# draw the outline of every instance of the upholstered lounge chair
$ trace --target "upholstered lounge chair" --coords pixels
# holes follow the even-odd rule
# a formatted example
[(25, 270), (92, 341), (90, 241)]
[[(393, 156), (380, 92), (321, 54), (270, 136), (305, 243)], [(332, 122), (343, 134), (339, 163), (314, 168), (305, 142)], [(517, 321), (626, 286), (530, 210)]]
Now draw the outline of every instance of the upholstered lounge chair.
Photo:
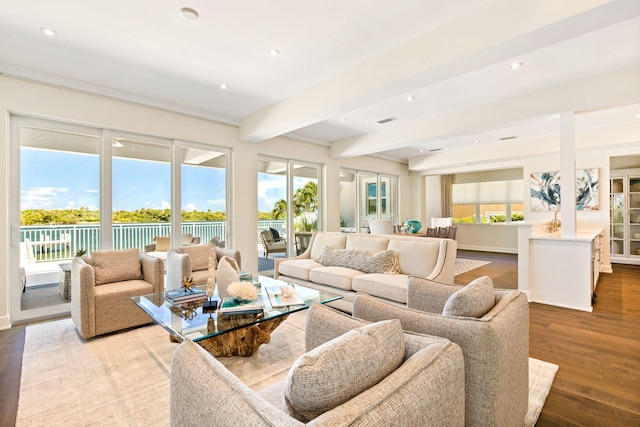
[(192, 278), (195, 285), (202, 285), (206, 284), (209, 277), (209, 256), (213, 250), (218, 261), (225, 255), (234, 258), (241, 267), (241, 255), (238, 250), (221, 248), (213, 245), (189, 245), (168, 251), (166, 267), (167, 273), (167, 289), (171, 289), (179, 287), (182, 280), (185, 276)]
[[(171, 366), (170, 402), (171, 424), (185, 426), (214, 425), (253, 426), (375, 426), (464, 426), (464, 367), (460, 348), (446, 339), (403, 333), (397, 321), (386, 322), (397, 328), (397, 332), (387, 335), (388, 339), (370, 340), (376, 343), (363, 361), (363, 349), (358, 347), (360, 332), (352, 329), (374, 326), (325, 306), (313, 304), (307, 314), (305, 337), (306, 354), (296, 361), (285, 382), (272, 385), (258, 393), (249, 388), (224, 367), (220, 362), (196, 343), (185, 341), (175, 351)], [(399, 366), (390, 372), (377, 362), (382, 354), (391, 353)], [(300, 417), (299, 403), (307, 407), (321, 407), (316, 418)], [(298, 375), (301, 367), (310, 363), (313, 368)]]
[(261, 231), (260, 234), (261, 240), (264, 248), (265, 254), (265, 258), (269, 258), (268, 257), (270, 253), (286, 253), (286, 241), (283, 237), (278, 241), (275, 240), (272, 233), (268, 228)]
[[(456, 315), (442, 315), (450, 296), (464, 287), (439, 283), (416, 277), (410, 277), (408, 281), (407, 309), (364, 294), (355, 294), (353, 316), (373, 322), (385, 319), (400, 319), (404, 330), (447, 338), (461, 347), (465, 358), (466, 410), (466, 426), (522, 426), (528, 407), (528, 324), (529, 320), (528, 303), (524, 294), (517, 290), (491, 290), (491, 308), (485, 313), (477, 317), (458, 311)], [(472, 300), (477, 300), (476, 295), (466, 294)], [(464, 306), (465, 298), (457, 300)], [(468, 305), (471, 309), (476, 301), (472, 301)]]
[(149, 323), (153, 320), (131, 301), (131, 297), (163, 292), (164, 288), (164, 273), (162, 260), (140, 252), (136, 249), (126, 250), (94, 252), (91, 256), (74, 258), (72, 262), (71, 283), (72, 292), (71, 309), (72, 318), (81, 336), (88, 338)]

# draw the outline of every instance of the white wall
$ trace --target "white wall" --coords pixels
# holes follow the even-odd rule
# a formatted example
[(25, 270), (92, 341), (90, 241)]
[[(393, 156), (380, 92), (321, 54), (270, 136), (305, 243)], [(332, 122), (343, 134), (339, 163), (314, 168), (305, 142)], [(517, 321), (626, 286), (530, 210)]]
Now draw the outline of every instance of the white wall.
[(239, 140), (236, 127), (96, 95), (73, 91), (0, 75), (0, 145), (0, 197), (4, 202), (5, 209), (0, 210), (0, 223), (4, 232), (0, 233), (0, 330), (10, 325), (9, 309), (10, 285), (13, 293), (18, 289), (18, 242), (11, 239), (9, 213), (11, 179), (9, 175), (9, 114), (30, 116), (128, 132), (232, 148), (233, 169), (231, 198), (229, 207), (235, 214), (228, 220), (234, 236), (231, 245), (241, 251), (244, 270), (257, 272), (256, 230), (257, 226), (257, 159), (260, 154), (324, 164), (326, 177), (325, 200), (327, 229), (333, 231), (339, 230), (340, 216), (339, 173), (341, 167), (379, 172), (398, 176), (400, 190), (400, 212), (409, 212), (411, 208), (410, 199), (409, 173), (406, 165), (373, 157), (363, 157), (336, 160), (329, 157), (328, 147), (285, 138), (276, 138), (256, 144), (246, 143)]
[[(609, 237), (609, 158), (615, 156), (636, 155), (640, 154), (640, 133), (638, 124), (588, 130), (576, 134), (576, 169), (599, 168), (599, 210), (589, 211), (576, 211), (577, 222), (599, 224), (605, 228), (605, 242)], [(531, 212), (530, 207), (530, 173), (560, 170), (559, 137), (549, 136), (525, 143), (545, 148), (541, 154), (530, 156), (524, 159), (497, 160), (493, 163), (481, 165), (476, 164), (466, 167), (443, 169), (439, 173), (460, 173), (472, 171), (500, 169), (519, 167), (523, 168), (524, 213), (526, 222), (546, 222), (552, 220), (555, 212)], [(490, 250), (517, 253), (517, 227), (509, 227), (498, 230), (495, 226), (470, 224), (459, 226), (457, 233), (458, 247), (462, 249), (479, 250)], [(440, 189), (433, 188), (438, 175), (425, 176), (424, 190), (426, 194), (426, 210), (433, 213), (440, 202)], [(610, 265), (610, 248), (606, 243), (603, 258), (603, 264)], [(495, 153), (496, 159), (500, 159), (500, 153)]]

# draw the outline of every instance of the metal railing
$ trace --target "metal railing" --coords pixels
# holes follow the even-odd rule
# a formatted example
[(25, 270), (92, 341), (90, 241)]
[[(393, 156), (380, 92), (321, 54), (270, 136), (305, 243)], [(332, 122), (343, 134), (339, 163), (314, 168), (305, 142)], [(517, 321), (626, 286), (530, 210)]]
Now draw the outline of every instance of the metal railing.
[[(83, 249), (89, 253), (100, 250), (100, 223), (93, 224), (71, 225), (31, 226), (20, 226), (20, 242), (26, 242), (30, 245), (32, 253), (26, 255), (33, 256), (35, 262), (70, 260), (78, 250)], [(169, 236), (170, 232), (170, 223), (118, 223), (113, 225), (113, 249), (124, 249), (137, 248), (144, 251), (146, 245), (153, 243), (153, 238)], [(182, 233), (200, 237), (201, 243), (207, 243), (215, 236), (225, 241), (227, 230), (226, 221), (208, 221), (206, 222), (186, 222), (181, 225)], [(259, 230), (271, 227), (284, 234), (285, 220), (259, 220), (257, 227), (256, 239), (259, 243)]]

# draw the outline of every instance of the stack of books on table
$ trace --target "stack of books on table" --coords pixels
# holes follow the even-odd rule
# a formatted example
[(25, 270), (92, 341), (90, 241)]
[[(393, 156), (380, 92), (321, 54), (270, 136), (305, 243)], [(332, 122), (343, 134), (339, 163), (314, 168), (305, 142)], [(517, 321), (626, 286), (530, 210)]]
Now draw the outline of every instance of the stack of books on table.
[[(292, 306), (304, 305), (305, 303), (300, 297), (294, 288), (290, 286), (283, 287), (275, 286), (268, 286), (266, 289), (272, 307), (277, 308)], [(283, 294), (283, 290), (285, 291)]]
[(197, 302), (203, 301), (207, 299), (207, 296), (205, 291), (201, 289), (194, 289), (186, 290), (182, 288), (165, 291), (164, 296), (167, 301), (173, 304), (177, 304)]
[(225, 315), (250, 314), (257, 314), (262, 313), (264, 306), (264, 301), (262, 296), (258, 296), (255, 300), (247, 302), (240, 302), (234, 297), (229, 297), (224, 297), (221, 305), (219, 309), (219, 313)]

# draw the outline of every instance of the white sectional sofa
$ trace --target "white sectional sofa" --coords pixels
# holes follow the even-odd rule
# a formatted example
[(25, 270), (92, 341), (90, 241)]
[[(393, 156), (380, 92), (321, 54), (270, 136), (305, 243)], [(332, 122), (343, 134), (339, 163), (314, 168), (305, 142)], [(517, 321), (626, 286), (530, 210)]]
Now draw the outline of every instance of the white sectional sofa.
[(355, 292), (361, 292), (400, 304), (407, 305), (407, 281), (409, 276), (417, 276), (443, 283), (453, 283), (457, 245), (455, 240), (402, 235), (351, 234), (336, 232), (318, 232), (313, 235), (310, 245), (305, 252), (295, 258), (275, 259), (274, 277), (285, 281), (340, 295), (344, 298), (328, 304), (345, 312), (351, 313)]

